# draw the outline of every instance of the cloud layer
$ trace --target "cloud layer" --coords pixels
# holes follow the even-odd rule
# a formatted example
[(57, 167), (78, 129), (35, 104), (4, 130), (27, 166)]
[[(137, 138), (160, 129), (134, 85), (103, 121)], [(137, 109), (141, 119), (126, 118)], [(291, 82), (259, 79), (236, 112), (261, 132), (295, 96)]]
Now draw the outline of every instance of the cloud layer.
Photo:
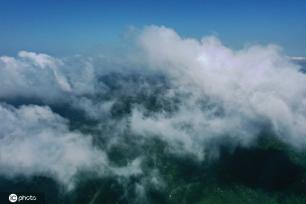
[(1, 123), (0, 127), (1, 131), (0, 156), (1, 174), (5, 174), (11, 177), (17, 175), (24, 175), (28, 176), (39, 175), (53, 175), (57, 180), (70, 185), (74, 175), (80, 170), (84, 170), (102, 173), (106, 173), (108, 160), (104, 152), (100, 151), (93, 147), (90, 135), (89, 137), (78, 132), (70, 132), (67, 125), (68, 121), (51, 111), (49, 107), (32, 105), (22, 106), (17, 109), (7, 105), (1, 104), (0, 109), (1, 119)]
[[(200, 40), (180, 37), (174, 30), (164, 27), (150, 26), (143, 29), (136, 38), (138, 49), (135, 53), (126, 53), (133, 58), (124, 59), (119, 56), (113, 58), (75, 57), (60, 59), (44, 54), (22, 51), (15, 57), (4, 56), (0, 57), (0, 152), (0, 174), (10, 177), (21, 175), (27, 176), (40, 175), (50, 176), (67, 186), (73, 186), (75, 176), (80, 172), (86, 171), (101, 176), (115, 175), (121, 177), (143, 174), (142, 161), (144, 154), (140, 152), (130, 157), (125, 165), (119, 166), (109, 159), (109, 152), (115, 146), (124, 146), (136, 151), (147, 140), (157, 138), (168, 144), (170, 152), (180, 155), (190, 154), (201, 160), (218, 154), (218, 145), (224, 143), (248, 146), (254, 143), (262, 130), (269, 129), (281, 140), (299, 149), (306, 145), (306, 75), (300, 71), (301, 67), (293, 62), (281, 52), (280, 48), (274, 45), (261, 46), (253, 45), (240, 50), (233, 50), (225, 46), (215, 37), (205, 37)], [(158, 181), (158, 172), (152, 169), (146, 174)], [(140, 191), (144, 188), (140, 182), (134, 189)], [(11, 101), (18, 101), (17, 105)]]
[(171, 117), (159, 115), (154, 118), (142, 117), (138, 110), (133, 113), (132, 127), (140, 133), (150, 132), (160, 136), (171, 144), (181, 144), (182, 148), (197, 154), (202, 154), (204, 144), (209, 144), (208, 140), (220, 138), (227, 138), (237, 141), (242, 144), (250, 144), (264, 127), (270, 126), (278, 138), (296, 147), (304, 147), (306, 143), (306, 76), (299, 71), (300, 67), (289, 60), (276, 45), (259, 46), (255, 45), (236, 51), (226, 47), (215, 37), (205, 37), (200, 40), (180, 37), (174, 30), (163, 27), (151, 26), (144, 29), (139, 38), (139, 42), (149, 66), (162, 71), (172, 80), (173, 88), (184, 93), (189, 96), (182, 99), (182, 104), (178, 112)]

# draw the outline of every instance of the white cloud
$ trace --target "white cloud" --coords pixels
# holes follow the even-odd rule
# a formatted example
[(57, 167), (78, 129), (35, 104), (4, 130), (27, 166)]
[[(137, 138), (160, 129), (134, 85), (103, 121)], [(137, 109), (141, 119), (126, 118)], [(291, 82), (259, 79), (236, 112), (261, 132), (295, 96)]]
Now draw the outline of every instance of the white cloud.
[[(151, 132), (172, 144), (181, 143), (181, 148), (199, 155), (210, 140), (227, 137), (244, 144), (250, 144), (263, 126), (269, 124), (280, 139), (297, 147), (303, 147), (306, 143), (306, 75), (299, 72), (299, 68), (280, 52), (280, 48), (274, 45), (263, 46), (255, 45), (236, 51), (226, 47), (215, 37), (206, 37), (199, 41), (194, 39), (180, 37), (174, 30), (163, 27), (150, 26), (145, 28), (139, 37), (139, 43), (150, 66), (163, 72), (173, 79), (174, 89), (189, 93), (189, 97), (181, 97), (182, 103), (179, 112), (171, 116), (158, 115), (153, 118), (141, 116), (138, 111), (134, 111), (132, 119), (132, 129), (138, 133)], [(209, 101), (213, 107), (204, 109), (200, 101)]]
[(31, 105), (27, 106), (22, 106), (17, 109), (11, 106), (4, 104), (0, 104), (0, 157), (0, 174), (9, 177), (14, 177), (20, 175), (27, 176), (42, 175), (52, 177), (69, 189), (73, 188), (75, 175), (81, 171), (91, 172), (98, 176), (105, 176), (114, 175), (127, 177), (134, 174), (141, 174), (140, 161), (136, 160), (129, 165), (120, 168), (109, 165), (107, 155), (101, 150), (93, 146), (91, 136), (82, 134), (76, 131), (70, 131), (68, 127), (68, 121), (60, 116), (52, 112), (48, 107)]
[(48, 55), (40, 53), (37, 53), (25, 51), (20, 51), (18, 54), (19, 57), (25, 60), (28, 60), (28, 62), (34, 64), (34, 65), (39, 67), (43, 69), (49, 67), (56, 68), (59, 64), (63, 64), (62, 63), (61, 61), (54, 58)]
[(40, 98), (48, 100), (55, 100), (62, 97), (62, 93), (71, 91), (71, 88), (65, 76), (61, 73), (60, 68), (62, 62), (50, 56), (43, 54), (37, 54), (32, 52), (20, 51), (17, 58), (4, 56), (0, 57), (0, 86), (2, 87), (0, 91), (0, 98), (17, 97), (27, 97)]
[(32, 106), (23, 106), (18, 109), (5, 105), (0, 105), (0, 111), (1, 119), (0, 126), (1, 131), (0, 148), (0, 162), (1, 168), (0, 173), (8, 176), (23, 175), (31, 176), (34, 175), (52, 175), (59, 181), (65, 184), (70, 184), (75, 174), (80, 170), (98, 171), (103, 174), (103, 171), (107, 171), (107, 158), (105, 154), (93, 147), (90, 136), (83, 135), (78, 132), (73, 132), (69, 131), (66, 120), (58, 115), (53, 113), (48, 107)]
[[(124, 140), (120, 137), (127, 132), (131, 140), (135, 139), (130, 132), (147, 137), (158, 137), (169, 144), (172, 152), (179, 154), (191, 153), (202, 159), (215, 151), (213, 143), (228, 141), (235, 144), (250, 145), (262, 129), (270, 125), (278, 138), (296, 147), (304, 147), (306, 143), (306, 76), (298, 71), (300, 67), (292, 63), (290, 58), (283, 55), (278, 47), (274, 45), (263, 46), (255, 45), (236, 51), (226, 47), (215, 37), (206, 37), (200, 40), (180, 37), (174, 30), (165, 27), (149, 26), (143, 30), (138, 39), (142, 54), (136, 53), (130, 60), (111, 58), (101, 60), (79, 57), (62, 59), (58, 59), (48, 55), (24, 51), (19, 52), (17, 57), (0, 56), (0, 99), (37, 98), (43, 101), (46, 106), (27, 105), (18, 108), (2, 103), (0, 109), (0, 174), (7, 176), (26, 175), (26, 176), (41, 175), (51, 176), (67, 186), (73, 185), (74, 176), (80, 171), (91, 171), (99, 176), (114, 175), (121, 177), (141, 174), (141, 156), (123, 167), (110, 166), (106, 153), (93, 145), (91, 135), (69, 130), (68, 120), (51, 111), (47, 104), (67, 102), (65, 105), (86, 111), (87, 116), (99, 122), (91, 128), (99, 133), (108, 149)], [(142, 74), (155, 74), (156, 70), (163, 73), (167, 81), (154, 87)], [(110, 88), (99, 78), (115, 71), (120, 72), (121, 76), (108, 77)], [(161, 110), (156, 112), (146, 110), (144, 103), (150, 106), (151, 102), (161, 106)], [(163, 107), (163, 99), (178, 109), (170, 111)], [(135, 107), (130, 115), (126, 113), (119, 115), (131, 107)], [(135, 190), (143, 192), (142, 184)], [(130, 64), (137, 68), (129, 68)], [(161, 86), (165, 86), (163, 91)]]

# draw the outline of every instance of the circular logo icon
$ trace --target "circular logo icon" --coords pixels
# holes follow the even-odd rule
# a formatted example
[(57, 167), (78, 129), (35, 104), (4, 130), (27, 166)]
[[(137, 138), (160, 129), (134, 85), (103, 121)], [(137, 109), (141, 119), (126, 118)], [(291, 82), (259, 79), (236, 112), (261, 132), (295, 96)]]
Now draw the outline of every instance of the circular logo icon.
[(9, 196), (9, 200), (11, 203), (15, 203), (16, 202), (18, 198), (16, 194), (10, 194)]

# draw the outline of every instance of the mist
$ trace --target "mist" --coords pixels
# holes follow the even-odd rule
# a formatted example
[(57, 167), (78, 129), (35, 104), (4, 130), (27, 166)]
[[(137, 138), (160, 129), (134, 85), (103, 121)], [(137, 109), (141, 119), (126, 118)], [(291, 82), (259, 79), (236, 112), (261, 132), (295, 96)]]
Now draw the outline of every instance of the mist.
[[(157, 166), (150, 166), (147, 160), (152, 159), (148, 142), (159, 141), (166, 146), (164, 154), (169, 154), (177, 158), (189, 158), (196, 163), (219, 159), (221, 148), (227, 145), (230, 149), (255, 147), (263, 132), (268, 131), (278, 140), (298, 152), (305, 150), (306, 140), (306, 76), (303, 72), (302, 64), (286, 55), (279, 46), (271, 44), (265, 45), (249, 45), (237, 51), (225, 46), (216, 36), (205, 36), (199, 39), (181, 37), (175, 30), (162, 26), (151, 25), (142, 29), (130, 40), (133, 48), (127, 52), (125, 57), (113, 54), (113, 57), (85, 56), (75, 56), (60, 58), (33, 51), (21, 51), (15, 56), (0, 56), (0, 175), (6, 178), (44, 176), (53, 179), (67, 191), (73, 191), (77, 186), (79, 175), (90, 174), (97, 178), (112, 178), (122, 185), (128, 185), (129, 179), (138, 178), (132, 188), (136, 195), (135, 202), (146, 203), (148, 189), (164, 189), (167, 185)], [(119, 149), (127, 153), (115, 152)]]

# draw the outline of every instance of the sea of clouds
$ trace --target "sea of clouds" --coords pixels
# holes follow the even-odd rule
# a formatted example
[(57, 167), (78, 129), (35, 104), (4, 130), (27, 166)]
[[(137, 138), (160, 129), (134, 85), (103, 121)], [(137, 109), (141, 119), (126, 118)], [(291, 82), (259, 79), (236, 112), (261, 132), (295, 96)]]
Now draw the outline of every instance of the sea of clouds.
[[(139, 154), (130, 162), (123, 166), (116, 166), (108, 159), (108, 149), (121, 142), (128, 132), (129, 140), (135, 140), (134, 144), (140, 144), (145, 140), (157, 138), (169, 145), (169, 152), (178, 155), (192, 154), (196, 160), (202, 161), (211, 156), (218, 155), (218, 145), (226, 142), (232, 145), (251, 146), (263, 130), (268, 129), (280, 140), (298, 149), (303, 149), (306, 144), (306, 75), (301, 72), (301, 68), (282, 52), (281, 48), (275, 45), (251, 45), (239, 50), (233, 50), (223, 45), (221, 41), (213, 36), (205, 37), (200, 40), (180, 37), (174, 30), (161, 26), (148, 26), (138, 32), (133, 40), (137, 48), (128, 53), (128, 58), (117, 57), (107, 58), (77, 56), (58, 58), (45, 54), (26, 51), (21, 51), (15, 56), (0, 56), (0, 174), (5, 177), (44, 175), (52, 178), (72, 190), (75, 177), (79, 172), (90, 172), (100, 177), (111, 176), (126, 177), (143, 174), (142, 165), (143, 155)], [(62, 113), (67, 109), (74, 113), (82, 112), (81, 116)], [(81, 117), (84, 124), (73, 126)], [(99, 140), (103, 140), (103, 145), (96, 145)], [(118, 107), (126, 111), (117, 111)]]

